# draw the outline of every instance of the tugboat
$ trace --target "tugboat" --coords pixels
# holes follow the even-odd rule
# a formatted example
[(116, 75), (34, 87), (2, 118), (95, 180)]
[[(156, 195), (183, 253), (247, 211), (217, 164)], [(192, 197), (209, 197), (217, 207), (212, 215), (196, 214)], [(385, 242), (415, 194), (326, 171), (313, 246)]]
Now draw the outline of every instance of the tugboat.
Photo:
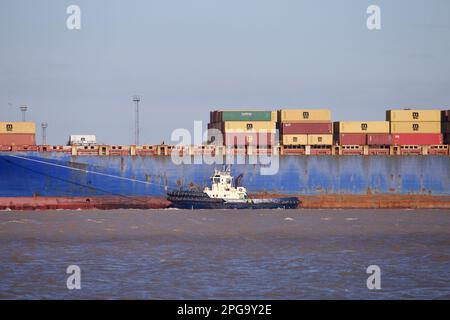
[(233, 179), (229, 169), (224, 171), (215, 170), (214, 175), (210, 177), (211, 183), (211, 187), (205, 187), (203, 192), (187, 190), (167, 191), (167, 199), (172, 203), (171, 207), (186, 209), (275, 209), (279, 208), (288, 209), (296, 209), (300, 203), (298, 197), (268, 198), (248, 198), (246, 188), (238, 185), (241, 175), (237, 179), (235, 186), (232, 185)]

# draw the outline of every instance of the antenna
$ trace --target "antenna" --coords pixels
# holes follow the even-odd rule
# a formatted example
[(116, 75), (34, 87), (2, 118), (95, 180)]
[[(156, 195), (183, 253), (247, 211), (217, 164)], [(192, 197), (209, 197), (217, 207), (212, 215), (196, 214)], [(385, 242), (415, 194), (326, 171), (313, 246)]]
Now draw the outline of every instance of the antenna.
[(26, 120), (26, 112), (28, 108), (26, 105), (24, 105), (20, 107), (20, 109), (22, 113), (22, 121), (25, 122)]
[(140, 100), (141, 100), (139, 95), (134, 95), (132, 100), (135, 104), (135, 145), (139, 145), (139, 134), (140, 136), (139, 127), (139, 104)]
[(47, 144), (46, 141), (46, 130), (48, 126), (49, 125), (45, 122), (43, 122), (41, 123), (42, 131), (42, 145), (46, 145)]

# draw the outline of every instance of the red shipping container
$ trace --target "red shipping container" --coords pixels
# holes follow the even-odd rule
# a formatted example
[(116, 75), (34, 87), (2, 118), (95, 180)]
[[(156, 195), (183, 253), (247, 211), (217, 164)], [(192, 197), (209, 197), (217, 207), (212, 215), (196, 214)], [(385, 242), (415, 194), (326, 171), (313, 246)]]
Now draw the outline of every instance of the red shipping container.
[(332, 122), (314, 123), (309, 123), (282, 123), (281, 132), (283, 134), (328, 134), (332, 133)]
[(15, 133), (11, 134), (0, 134), (0, 145), (34, 145), (36, 144), (35, 139), (35, 134), (22, 134)]
[(338, 139), (338, 144), (343, 145), (365, 145), (366, 143), (366, 134), (364, 133), (340, 133), (342, 134), (336, 135)]
[(270, 146), (274, 144), (275, 134), (271, 133), (239, 133), (233, 132), (235, 133), (226, 133), (224, 137), (224, 144), (227, 146)]
[(378, 133), (374, 134), (367, 134), (367, 145), (391, 145), (392, 143), (392, 137), (390, 134), (386, 133)]
[(443, 135), (439, 133), (433, 134), (435, 133), (428, 133), (430, 134), (422, 133), (423, 134), (417, 133), (410, 134), (393, 134), (392, 136), (393, 144), (396, 145), (439, 145), (443, 143)]

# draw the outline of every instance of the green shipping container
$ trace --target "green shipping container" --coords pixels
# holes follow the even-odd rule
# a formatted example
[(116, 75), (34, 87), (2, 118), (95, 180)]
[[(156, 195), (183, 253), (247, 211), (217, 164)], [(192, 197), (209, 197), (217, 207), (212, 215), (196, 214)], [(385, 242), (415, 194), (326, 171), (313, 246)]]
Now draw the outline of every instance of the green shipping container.
[(272, 121), (272, 112), (270, 111), (219, 111), (220, 113), (219, 118), (220, 116), (220, 121)]

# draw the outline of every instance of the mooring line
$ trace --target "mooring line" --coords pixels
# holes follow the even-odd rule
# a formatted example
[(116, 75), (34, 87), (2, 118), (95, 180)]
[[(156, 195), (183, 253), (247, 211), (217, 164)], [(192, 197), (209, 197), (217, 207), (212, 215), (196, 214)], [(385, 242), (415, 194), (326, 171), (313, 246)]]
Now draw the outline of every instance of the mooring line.
[[(165, 188), (166, 188), (166, 185), (158, 183), (154, 183), (152, 182), (135, 179), (108, 174), (84, 169), (76, 168), (59, 164), (52, 163), (44, 161), (33, 159), (28, 158), (15, 155), (8, 155), (8, 156), (20, 159), (34, 162), (48, 165), (63, 168), (81, 172), (93, 174), (107, 177), (112, 178), (134, 182), (136, 182), (146, 184), (150, 184)], [(169, 189), (168, 185), (166, 189)]]

